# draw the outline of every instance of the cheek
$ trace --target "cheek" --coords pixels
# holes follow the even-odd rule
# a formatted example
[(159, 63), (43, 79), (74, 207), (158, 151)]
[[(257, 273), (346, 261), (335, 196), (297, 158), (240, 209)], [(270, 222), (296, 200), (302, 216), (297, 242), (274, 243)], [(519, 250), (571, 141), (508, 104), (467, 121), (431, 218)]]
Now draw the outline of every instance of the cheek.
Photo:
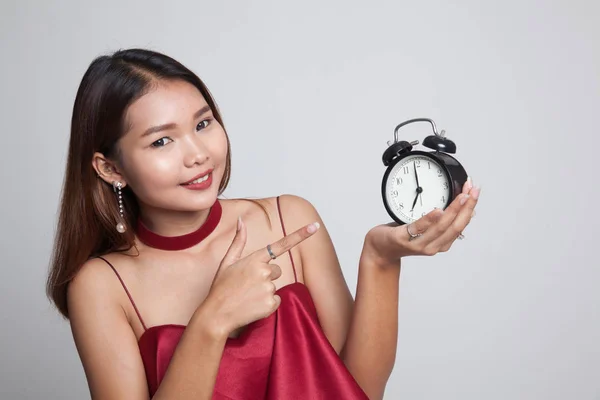
[(129, 183), (136, 194), (140, 197), (152, 197), (152, 193), (156, 193), (167, 186), (172, 186), (174, 181), (177, 181), (178, 167), (176, 157), (163, 156), (159, 154), (151, 154), (147, 152), (133, 155), (127, 164), (126, 170), (128, 171), (127, 178)]
[(212, 139), (207, 145), (209, 149), (210, 153), (214, 159), (214, 162), (220, 164), (225, 162), (228, 149), (227, 137), (224, 130), (220, 129), (218, 133)]
[(213, 174), (213, 178), (220, 179), (224, 176), (228, 149), (227, 137), (224, 131), (220, 129), (220, 132), (211, 133), (210, 137), (207, 137), (204, 144), (206, 150), (210, 156), (210, 160), (208, 165), (216, 167), (215, 174)]

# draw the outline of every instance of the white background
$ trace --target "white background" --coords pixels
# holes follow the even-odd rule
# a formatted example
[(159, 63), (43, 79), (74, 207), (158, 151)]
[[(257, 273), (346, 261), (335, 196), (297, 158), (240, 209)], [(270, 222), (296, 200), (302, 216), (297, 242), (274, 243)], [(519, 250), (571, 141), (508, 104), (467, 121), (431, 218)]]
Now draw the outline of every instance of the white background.
[[(68, 325), (47, 302), (44, 289), (66, 154), (73, 101), (82, 74), (95, 56), (128, 47), (145, 47), (165, 52), (191, 68), (207, 83), (222, 110), (232, 143), (233, 177), (225, 197), (262, 197), (291, 193), (305, 197), (317, 207), (331, 233), (351, 289), (355, 293), (358, 260), (364, 236), (370, 227), (390, 221), (381, 201), (382, 155), (397, 123), (416, 117), (431, 117), (458, 145), (458, 157), (483, 191), (475, 219), (449, 253), (405, 259), (401, 277), (399, 350), (385, 399), (600, 399), (600, 316), (598, 312), (600, 272), (597, 258), (599, 181), (600, 47), (600, 4), (596, 1), (316, 1), (1, 1), (0, 6), (0, 99), (2, 151), (1, 170), (0, 399), (82, 399), (90, 396)], [(400, 130), (405, 140), (421, 139), (432, 131), (425, 123)]]

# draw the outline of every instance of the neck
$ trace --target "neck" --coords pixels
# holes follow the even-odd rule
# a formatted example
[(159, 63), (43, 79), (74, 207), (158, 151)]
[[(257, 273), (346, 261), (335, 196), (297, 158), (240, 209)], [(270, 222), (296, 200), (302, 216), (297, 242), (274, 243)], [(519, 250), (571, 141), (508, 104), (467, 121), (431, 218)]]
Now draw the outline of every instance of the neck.
[[(215, 230), (221, 218), (222, 212), (221, 205), (218, 198), (210, 208), (198, 212), (188, 213), (170, 213), (166, 215), (160, 212), (144, 213), (143, 211), (138, 221), (136, 231), (138, 239), (148, 246), (164, 250), (182, 250), (193, 246), (201, 242)], [(152, 218), (147, 217), (152, 214)]]

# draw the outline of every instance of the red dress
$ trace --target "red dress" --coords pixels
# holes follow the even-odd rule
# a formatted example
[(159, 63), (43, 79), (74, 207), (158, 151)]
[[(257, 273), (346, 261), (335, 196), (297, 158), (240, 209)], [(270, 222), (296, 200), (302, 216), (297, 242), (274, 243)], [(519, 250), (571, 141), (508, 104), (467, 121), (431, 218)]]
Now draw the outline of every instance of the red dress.
[[(369, 399), (349, 372), (322, 330), (313, 301), (306, 286), (297, 280), (292, 256), (289, 252), (294, 270), (295, 282), (276, 290), (282, 301), (278, 309), (271, 315), (248, 325), (237, 338), (228, 338), (220, 364), (212, 399), (227, 400), (236, 400), (339, 399), (350, 400)], [(113, 266), (105, 260), (110, 265), (123, 285), (145, 329), (138, 343), (146, 374), (150, 395), (154, 395), (164, 376), (176, 347), (186, 327), (172, 324), (154, 326), (147, 329), (123, 281)]]

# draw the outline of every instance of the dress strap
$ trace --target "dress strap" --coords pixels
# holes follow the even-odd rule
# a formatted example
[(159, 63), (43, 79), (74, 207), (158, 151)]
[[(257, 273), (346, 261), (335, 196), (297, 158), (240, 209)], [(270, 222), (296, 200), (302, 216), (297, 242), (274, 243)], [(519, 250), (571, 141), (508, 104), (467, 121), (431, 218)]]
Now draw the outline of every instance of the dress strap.
[(101, 256), (97, 256), (99, 258), (106, 262), (112, 269), (118, 278), (122, 285), (127, 295), (128, 296), (133, 307), (144, 329), (144, 331), (147, 330), (146, 326), (130, 293), (120, 275), (111, 263)]
[[(280, 219), (283, 233), (284, 236), (288, 235), (286, 233), (286, 232), (280, 207), (280, 199), (278, 195), (277, 198), (277, 206)], [(289, 255), (292, 265), (294, 274), (295, 282), (297, 282), (297, 278), (296, 271), (293, 258), (291, 251), (292, 250), (288, 250)]]

